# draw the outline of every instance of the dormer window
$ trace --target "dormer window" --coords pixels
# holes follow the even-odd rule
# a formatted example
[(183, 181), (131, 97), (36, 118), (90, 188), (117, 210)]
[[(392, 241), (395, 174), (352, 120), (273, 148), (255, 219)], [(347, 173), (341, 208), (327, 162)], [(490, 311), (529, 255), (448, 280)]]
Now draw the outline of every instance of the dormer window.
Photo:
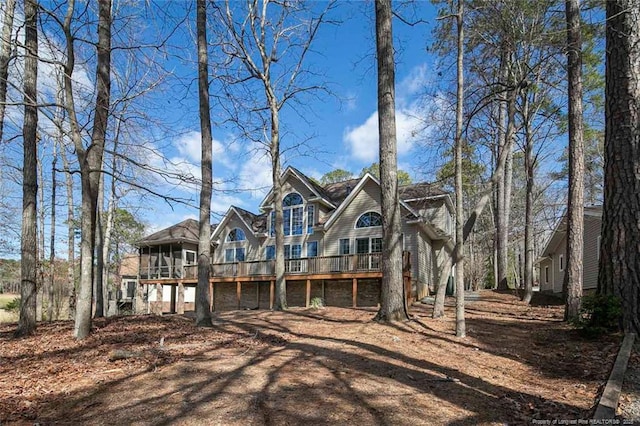
[(356, 223), (356, 228), (362, 228), (382, 226), (382, 217), (379, 213), (375, 212), (367, 212), (360, 216)]
[(246, 237), (244, 231), (238, 228), (236, 228), (229, 232), (227, 236), (225, 241), (228, 242), (245, 241)]

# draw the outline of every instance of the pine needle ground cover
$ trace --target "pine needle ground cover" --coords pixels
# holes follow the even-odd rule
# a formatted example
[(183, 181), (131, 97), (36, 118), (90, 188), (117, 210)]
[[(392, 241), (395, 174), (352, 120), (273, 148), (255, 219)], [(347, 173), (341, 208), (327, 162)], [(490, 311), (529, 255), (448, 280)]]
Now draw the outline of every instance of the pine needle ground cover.
[(479, 301), (467, 304), (467, 338), (463, 340), (454, 337), (453, 299), (449, 301), (446, 318), (432, 321), (430, 305), (415, 304), (411, 310), (413, 321), (390, 325), (373, 323), (374, 309), (293, 309), (287, 312), (239, 311), (216, 314), (213, 329), (195, 329), (192, 319), (182, 316), (134, 316), (95, 320), (92, 335), (81, 342), (72, 339), (72, 322), (40, 323), (36, 336), (18, 340), (11, 338), (15, 325), (0, 325), (0, 423), (165, 424), (214, 424), (239, 425), (290, 424), (531, 424), (532, 419), (588, 419), (610, 370), (621, 337), (615, 335), (588, 341), (562, 320), (562, 306), (552, 305), (524, 306), (514, 295), (485, 291)]

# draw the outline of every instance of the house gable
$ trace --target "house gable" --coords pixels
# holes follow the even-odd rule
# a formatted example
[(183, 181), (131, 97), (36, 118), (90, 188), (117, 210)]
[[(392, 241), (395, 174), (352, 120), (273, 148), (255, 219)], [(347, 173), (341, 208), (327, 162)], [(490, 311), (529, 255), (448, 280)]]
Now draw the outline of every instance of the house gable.
[[(283, 196), (291, 192), (295, 192), (301, 195), (305, 202), (318, 202), (330, 208), (336, 208), (335, 204), (330, 201), (325, 193), (320, 186), (315, 184), (307, 177), (296, 169), (289, 166), (282, 175), (282, 192)], [(259, 207), (261, 211), (270, 211), (273, 207), (273, 201), (274, 193), (272, 188), (262, 202)]]
[[(212, 235), (212, 240), (216, 245), (213, 255), (213, 263), (225, 263), (226, 249), (244, 249), (244, 260), (258, 260), (261, 254), (260, 252), (261, 246), (259, 237), (261, 233), (255, 231), (253, 225), (247, 222), (248, 215), (245, 213), (250, 213), (233, 206), (226, 212), (225, 216)], [(227, 236), (235, 229), (240, 229), (244, 234), (245, 239), (240, 241), (227, 241)]]
[[(324, 224), (324, 230), (328, 231), (331, 226), (344, 214), (345, 210), (349, 210), (352, 212), (346, 216), (350, 217), (355, 212), (361, 212), (354, 219), (354, 226), (359, 215), (366, 212), (361, 209), (362, 205), (369, 205), (373, 211), (380, 213), (381, 200), (380, 189), (380, 184), (378, 180), (367, 172), (340, 205), (331, 215)], [(414, 217), (418, 216), (411, 207), (401, 200), (400, 203), (404, 210), (403, 217), (407, 215)], [(360, 201), (354, 206), (351, 205), (357, 198)], [(361, 196), (361, 191), (365, 191), (365, 195)]]

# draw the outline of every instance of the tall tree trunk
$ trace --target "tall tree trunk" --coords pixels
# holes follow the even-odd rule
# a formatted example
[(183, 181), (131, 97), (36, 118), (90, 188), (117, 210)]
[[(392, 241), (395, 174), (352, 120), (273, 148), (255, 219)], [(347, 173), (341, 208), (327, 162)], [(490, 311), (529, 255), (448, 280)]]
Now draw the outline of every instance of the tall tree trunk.
[(391, 0), (375, 0), (378, 89), (378, 116), (381, 198), (382, 224), (382, 262), (381, 305), (375, 319), (381, 322), (408, 320), (404, 290), (402, 264), (401, 221), (401, 209), (398, 193), (396, 124), (395, 115), (395, 69), (393, 45)]
[(605, 173), (603, 219), (599, 269), (598, 292), (605, 294), (614, 295), (620, 298), (622, 305), (622, 326), (625, 332), (640, 333), (640, 254), (638, 250), (640, 246), (640, 157), (640, 75), (640, 3), (636, 0), (611, 0), (606, 3), (606, 86)]
[(75, 280), (75, 228), (74, 207), (75, 205), (73, 195), (73, 179), (64, 146), (61, 146), (60, 153), (65, 173), (66, 191), (67, 219), (67, 286), (69, 292), (68, 309), (68, 318), (71, 319), (75, 318), (75, 301), (76, 297)]
[(276, 248), (275, 265), (275, 291), (274, 310), (286, 310), (288, 307), (286, 293), (285, 263), (284, 242), (283, 195), (281, 176), (281, 169), (279, 121), (279, 112), (277, 106), (277, 99), (268, 84), (265, 89), (271, 113), (271, 136), (270, 149), (272, 165), (272, 172), (275, 218), (275, 244)]
[[(43, 166), (44, 160), (44, 148), (42, 148), (40, 158), (36, 161), (37, 165), (37, 172), (38, 174), (37, 181), (41, 183), (38, 186), (38, 201), (37, 203), (40, 207), (37, 212), (38, 220), (37, 231), (38, 247), (37, 251), (38, 264), (37, 287), (38, 289), (36, 309), (36, 318), (38, 322), (43, 320), (45, 281), (45, 261), (46, 257), (45, 248), (45, 215), (44, 174)], [(39, 135), (37, 132), (36, 137), (38, 143)]]
[(201, 131), (201, 156), (202, 184), (200, 194), (198, 268), (198, 279), (196, 291), (196, 325), (201, 327), (206, 326), (211, 326), (211, 309), (209, 299), (209, 286), (211, 255), (211, 235), (210, 214), (212, 191), (212, 133), (210, 116), (209, 95), (207, 38), (206, 23), (206, 0), (197, 0), (197, 28), (199, 107)]
[[(100, 0), (99, 5), (99, 10), (96, 79), (96, 101), (93, 128), (90, 147), (85, 150), (82, 144), (77, 127), (72, 132), (81, 169), (82, 205), (81, 271), (80, 284), (76, 305), (76, 317), (74, 329), (74, 336), (78, 339), (83, 339), (90, 333), (91, 325), (93, 278), (93, 264), (94, 258), (98, 185), (101, 172), (102, 159), (109, 112), (110, 94), (111, 32), (111, 0)], [(67, 103), (73, 105), (70, 74), (69, 69), (73, 71), (73, 41), (70, 27), (74, 4), (74, 0), (70, 0), (68, 11), (65, 21), (65, 33), (67, 37), (68, 56), (67, 71), (65, 72), (66, 86), (71, 93), (66, 93)], [(71, 119), (72, 127), (77, 125), (74, 108)]]
[(567, 37), (568, 51), (568, 114), (569, 136), (569, 190), (567, 214), (568, 218), (567, 233), (567, 255), (566, 270), (563, 285), (565, 300), (564, 320), (572, 320), (578, 317), (581, 304), (583, 280), (583, 243), (584, 221), (584, 152), (582, 106), (582, 50), (579, 0), (566, 0)]
[(462, 154), (463, 144), (462, 138), (463, 122), (464, 88), (464, 65), (463, 61), (464, 55), (464, 51), (463, 0), (458, 0), (456, 20), (458, 33), (457, 38), (457, 90), (456, 113), (455, 158), (455, 186), (456, 208), (456, 231), (455, 236), (456, 240), (454, 254), (456, 265), (456, 336), (464, 338), (466, 335), (465, 308), (464, 269), (463, 204)]
[(37, 129), (38, 114), (37, 107), (37, 70), (38, 50), (37, 27), (37, 13), (38, 5), (36, 0), (25, 0), (25, 54), (24, 77), (24, 100), (23, 149), (24, 156), (23, 165), (23, 202), (21, 248), (21, 301), (19, 321), (15, 336), (24, 336), (32, 334), (36, 328), (36, 301), (37, 287), (36, 283), (37, 257), (36, 225), (37, 197)]
[(531, 132), (531, 118), (529, 112), (529, 95), (525, 91), (523, 98), (522, 114), (524, 118), (525, 158), (526, 187), (525, 196), (525, 221), (524, 262), (525, 266), (524, 271), (524, 290), (522, 300), (526, 303), (530, 303), (533, 295), (533, 263), (534, 249), (533, 224), (534, 181), (535, 163), (534, 165), (533, 146), (534, 142)]
[[(95, 259), (94, 282), (94, 289), (95, 309), (94, 318), (104, 317), (105, 313), (105, 305), (104, 301), (105, 297), (104, 284), (104, 238), (104, 174), (100, 172), (98, 183), (96, 210), (95, 241)], [(100, 169), (104, 168), (104, 163), (101, 163)]]
[(11, 53), (12, 44), (11, 39), (16, 2), (15, 0), (6, 0), (2, 34), (2, 38), (0, 41), (0, 144), (3, 140), (3, 129), (6, 104), (8, 69)]
[(51, 214), (50, 237), (49, 273), (49, 279), (47, 289), (48, 310), (47, 317), (50, 322), (53, 321), (54, 313), (54, 294), (55, 272), (55, 239), (56, 217), (56, 172), (57, 158), (56, 141), (53, 141), (53, 151), (51, 167), (51, 182), (52, 186), (51, 191)]

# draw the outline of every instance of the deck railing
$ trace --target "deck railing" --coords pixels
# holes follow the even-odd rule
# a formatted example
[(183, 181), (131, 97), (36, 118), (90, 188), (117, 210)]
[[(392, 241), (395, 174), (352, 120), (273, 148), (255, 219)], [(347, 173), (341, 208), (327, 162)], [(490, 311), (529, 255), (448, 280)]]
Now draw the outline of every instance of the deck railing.
[[(342, 255), (304, 258), (285, 259), (285, 274), (290, 275), (337, 274), (343, 273), (374, 272), (380, 271), (382, 258), (382, 253), (369, 253), (365, 254)], [(275, 260), (270, 260), (253, 261), (210, 264), (210, 277), (225, 277), (270, 276), (275, 275)], [(163, 267), (159, 268), (145, 268), (141, 273), (141, 279), (168, 278), (197, 279), (197, 265), (189, 265), (178, 268)], [(409, 252), (403, 252), (403, 271), (408, 272), (410, 268), (410, 257)], [(171, 276), (172, 271), (175, 275)]]

